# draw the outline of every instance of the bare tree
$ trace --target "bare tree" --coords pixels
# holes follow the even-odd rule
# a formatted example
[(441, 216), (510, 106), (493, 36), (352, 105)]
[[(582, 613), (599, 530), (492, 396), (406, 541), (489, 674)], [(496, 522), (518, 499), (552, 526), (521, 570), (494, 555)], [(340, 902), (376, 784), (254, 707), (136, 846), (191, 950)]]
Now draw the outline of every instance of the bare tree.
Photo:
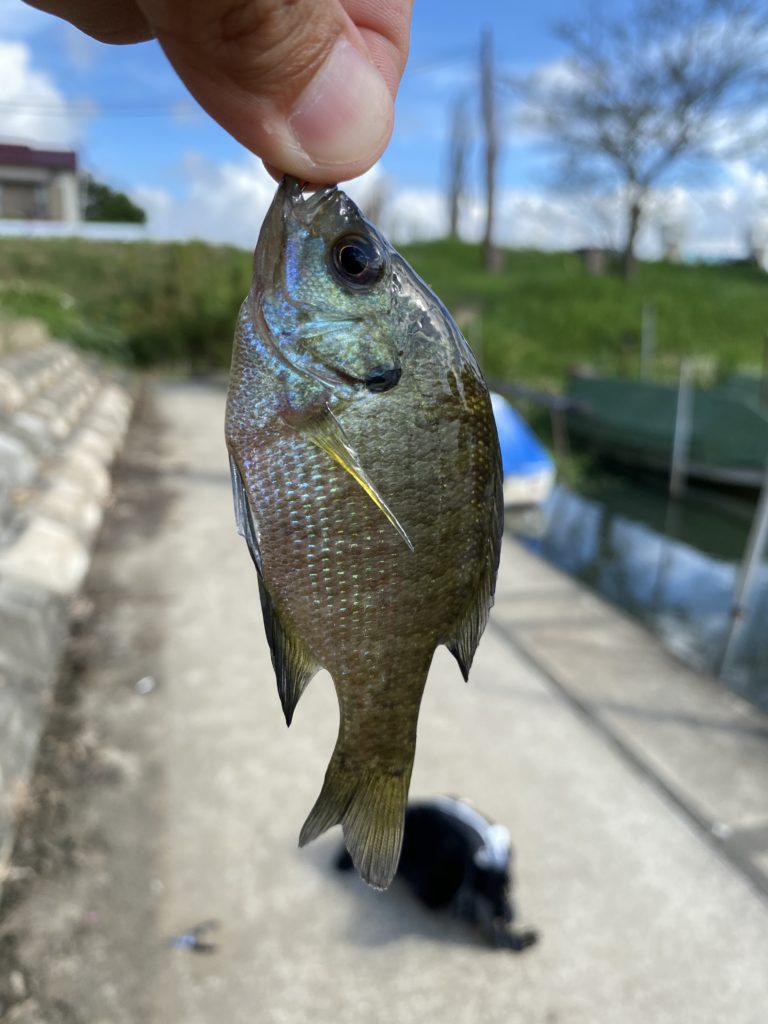
[(389, 184), (387, 178), (383, 176), (373, 179), (362, 204), (362, 208), (366, 218), (375, 224), (381, 224), (384, 218), (385, 209), (389, 199)]
[(449, 153), (449, 187), (448, 191), (449, 209), (449, 233), (451, 238), (457, 238), (461, 204), (466, 186), (467, 157), (470, 139), (469, 115), (466, 96), (462, 96), (455, 103), (452, 114)]
[(636, 240), (653, 189), (682, 161), (743, 153), (768, 137), (768, 3), (764, 0), (632, 0), (631, 6), (620, 11), (601, 0), (594, 0), (585, 15), (558, 25), (555, 35), (569, 47), (566, 61), (525, 82), (524, 91), (529, 121), (554, 141), (572, 174), (572, 182), (623, 188), (626, 223), (623, 264), (626, 277), (634, 270)]
[(499, 148), (499, 138), (495, 99), (495, 76), (493, 60), (493, 38), (490, 30), (485, 30), (482, 35), (480, 53), (481, 106), (485, 141), (485, 162), (486, 218), (483, 242), (484, 261), (487, 270), (494, 271), (499, 269), (499, 252), (494, 244), (496, 171)]

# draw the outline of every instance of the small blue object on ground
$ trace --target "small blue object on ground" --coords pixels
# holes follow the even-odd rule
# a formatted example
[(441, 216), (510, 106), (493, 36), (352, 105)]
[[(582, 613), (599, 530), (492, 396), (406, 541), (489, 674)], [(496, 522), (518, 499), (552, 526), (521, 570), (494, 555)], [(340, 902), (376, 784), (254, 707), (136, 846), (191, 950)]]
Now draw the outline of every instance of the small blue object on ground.
[(554, 484), (555, 466), (553, 459), (524, 420), (506, 399), (496, 393), (490, 393), (500, 444), (504, 484), (505, 505), (534, 505), (543, 502), (548, 496)]

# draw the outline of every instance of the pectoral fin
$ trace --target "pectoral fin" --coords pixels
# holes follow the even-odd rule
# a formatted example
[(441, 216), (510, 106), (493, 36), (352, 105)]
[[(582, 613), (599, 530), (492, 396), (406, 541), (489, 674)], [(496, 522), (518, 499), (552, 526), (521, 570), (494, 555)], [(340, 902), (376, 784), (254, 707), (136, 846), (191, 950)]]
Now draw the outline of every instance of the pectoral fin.
[(305, 687), (319, 667), (301, 639), (281, 617), (273, 601), (263, 578), (263, 567), (258, 538), (258, 527), (252, 514), (248, 497), (240, 472), (234, 459), (230, 456), (230, 466), (236, 518), (238, 531), (245, 539), (257, 570), (259, 588), (262, 611), (280, 698), (287, 725), (290, 725), (296, 706)]
[(368, 476), (360, 462), (359, 456), (346, 437), (342, 428), (327, 405), (322, 412), (302, 424), (301, 429), (313, 444), (320, 448), (335, 460), (356, 482), (385, 516), (412, 552), (413, 546), (405, 530), (387, 503)]

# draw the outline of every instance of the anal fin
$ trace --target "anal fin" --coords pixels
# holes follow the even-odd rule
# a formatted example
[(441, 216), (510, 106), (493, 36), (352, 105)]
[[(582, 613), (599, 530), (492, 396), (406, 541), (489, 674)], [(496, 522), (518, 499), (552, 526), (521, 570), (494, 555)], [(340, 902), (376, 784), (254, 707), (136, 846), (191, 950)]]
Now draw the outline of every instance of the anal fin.
[(238, 533), (245, 538), (250, 554), (258, 572), (262, 573), (262, 563), (258, 537), (258, 531), (252, 515), (245, 486), (239, 468), (230, 452), (229, 459), (235, 516)]
[(483, 608), (478, 604), (474, 604), (470, 609), (460, 624), (454, 636), (446, 645), (451, 654), (455, 657), (465, 682), (469, 680), (469, 673), (479, 641), (486, 625), (490, 604), (483, 614)]
[(492, 522), (485, 555), (469, 601), (462, 616), (456, 624), (451, 636), (446, 642), (446, 646), (458, 663), (464, 680), (468, 681), (469, 673), (476, 650), (487, 623), (493, 605), (503, 526), (503, 507), (498, 486), (495, 510), (495, 518)]
[(258, 529), (251, 511), (249, 500), (241, 475), (234, 458), (230, 455), (230, 464), (236, 519), (239, 533), (244, 537), (257, 571), (262, 612), (279, 694), (286, 722), (290, 726), (296, 706), (307, 684), (319, 667), (302, 640), (289, 625), (283, 622), (264, 580), (262, 559), (259, 546)]
[(260, 595), (266, 635), (268, 640), (280, 698), (287, 725), (290, 726), (296, 706), (307, 684), (320, 667), (310, 653), (304, 642), (291, 628), (284, 625), (272, 599), (260, 571), (258, 577)]

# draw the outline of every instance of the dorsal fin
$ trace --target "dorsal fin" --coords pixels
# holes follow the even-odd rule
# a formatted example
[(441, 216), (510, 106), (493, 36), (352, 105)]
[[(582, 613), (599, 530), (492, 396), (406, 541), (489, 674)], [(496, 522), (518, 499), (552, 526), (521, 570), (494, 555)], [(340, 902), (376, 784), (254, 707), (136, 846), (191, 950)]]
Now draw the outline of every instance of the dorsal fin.
[(504, 523), (504, 514), (500, 456), (497, 457), (493, 481), (493, 498), (488, 507), (488, 513), (490, 518), (486, 551), (474, 587), (464, 611), (446, 645), (459, 664), (464, 680), (468, 680), (471, 664), (494, 602), (496, 579), (499, 562)]

